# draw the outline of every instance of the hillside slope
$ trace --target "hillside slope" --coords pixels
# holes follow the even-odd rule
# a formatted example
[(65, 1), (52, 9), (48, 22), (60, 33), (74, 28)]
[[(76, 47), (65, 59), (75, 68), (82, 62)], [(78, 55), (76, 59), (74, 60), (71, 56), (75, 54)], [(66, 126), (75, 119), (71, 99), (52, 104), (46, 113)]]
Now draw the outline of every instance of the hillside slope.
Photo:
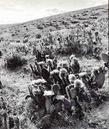
[[(5, 25), (0, 27), (0, 49), (1, 47), (1, 50), (4, 45), (6, 50), (5, 51), (3, 47), (4, 54), (5, 53), (9, 51), (7, 49), (10, 44), (15, 47), (15, 44), (19, 45), (23, 43), (24, 44), (31, 47), (30, 49), (32, 49), (33, 46), (40, 46), (40, 44), (45, 45), (55, 44), (55, 47), (58, 40), (56, 40), (60, 37), (62, 37), (64, 41), (61, 42), (66, 42), (65, 39), (68, 35), (74, 35), (74, 37), (76, 37), (78, 32), (80, 39), (85, 40), (86, 36), (84, 39), (84, 31), (88, 31), (86, 30), (89, 29), (94, 33), (97, 31), (98, 31), (102, 39), (103, 47), (104, 45), (107, 49), (108, 30), (108, 6), (106, 5), (102, 5), (104, 6), (100, 6), (92, 8), (82, 10), (71, 12), (66, 13), (62, 14), (44, 18), (28, 22), (20, 24), (9, 25), (5, 26)], [(30, 51), (32, 50), (27, 50)]]

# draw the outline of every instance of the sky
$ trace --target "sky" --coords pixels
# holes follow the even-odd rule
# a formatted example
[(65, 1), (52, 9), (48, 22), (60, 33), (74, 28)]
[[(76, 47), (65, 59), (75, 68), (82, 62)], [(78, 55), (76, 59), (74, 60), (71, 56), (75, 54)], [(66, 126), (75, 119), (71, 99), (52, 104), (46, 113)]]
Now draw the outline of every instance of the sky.
[(21, 23), (43, 17), (50, 16), (56, 14), (57, 14), (65, 12), (72, 11), (85, 8), (92, 7), (100, 5), (107, 4), (108, 2), (108, 0), (0, 0), (0, 24), (6, 24)]

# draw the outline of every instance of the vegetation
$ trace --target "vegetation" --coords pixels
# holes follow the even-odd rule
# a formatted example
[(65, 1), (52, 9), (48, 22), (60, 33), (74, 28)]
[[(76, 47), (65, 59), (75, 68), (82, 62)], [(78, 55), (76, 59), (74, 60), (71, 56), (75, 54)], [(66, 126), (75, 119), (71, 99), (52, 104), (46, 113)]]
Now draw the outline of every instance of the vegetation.
[(12, 55), (12, 56), (6, 59), (6, 65), (5, 63), (6, 68), (10, 70), (14, 70), (21, 67), (27, 63), (27, 60), (23, 58), (22, 58), (18, 55)]

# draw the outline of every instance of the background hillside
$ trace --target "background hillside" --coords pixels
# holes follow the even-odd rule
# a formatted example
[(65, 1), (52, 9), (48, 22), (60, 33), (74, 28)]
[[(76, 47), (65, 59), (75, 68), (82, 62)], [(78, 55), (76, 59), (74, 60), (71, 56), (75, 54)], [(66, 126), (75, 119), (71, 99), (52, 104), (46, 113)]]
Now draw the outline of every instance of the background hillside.
[[(58, 38), (62, 37), (61, 38), (62, 41), (60, 41), (63, 45), (66, 41), (66, 37), (70, 36), (68, 35), (73, 35), (74, 38), (76, 38), (78, 34), (78, 36), (81, 41), (85, 42), (87, 38), (87, 34), (85, 38), (84, 35), (84, 31), (86, 31), (89, 29), (93, 32), (91, 33), (97, 32), (95, 31), (99, 32), (101, 39), (102, 39), (103, 47), (107, 48), (108, 30), (108, 7), (107, 5), (101, 6), (87, 9), (71, 12), (66, 13), (40, 19), (24, 23), (20, 24), (8, 25), (0, 26), (0, 47), (4, 53), (5, 54), (8, 52), (11, 52), (10, 48), (14, 46), (15, 49), (15, 47), (25, 45), (25, 47), (29, 47), (29, 50), (26, 51), (29, 51), (31, 53), (34, 45), (40, 49), (41, 45), (43, 45), (43, 48), (48, 45), (50, 48), (50, 45), (54, 47), (54, 48), (59, 45), (59, 43)], [(4, 45), (5, 47), (5, 48), (3, 47)]]

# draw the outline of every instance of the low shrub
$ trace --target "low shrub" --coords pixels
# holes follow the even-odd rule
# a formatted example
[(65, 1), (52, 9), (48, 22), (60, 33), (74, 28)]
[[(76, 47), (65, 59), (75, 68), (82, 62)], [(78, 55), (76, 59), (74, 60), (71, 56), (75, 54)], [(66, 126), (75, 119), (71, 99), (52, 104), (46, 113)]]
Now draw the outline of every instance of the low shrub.
[(93, 19), (97, 19), (97, 17), (95, 16), (91, 16), (88, 18)]
[(41, 29), (45, 28), (41, 25), (37, 25), (37, 29), (43, 30)]
[(75, 24), (79, 23), (79, 21), (71, 21), (71, 23)]
[(12, 37), (16, 35), (14, 34), (11, 35)]
[(41, 38), (41, 34), (37, 34), (36, 37), (36, 38), (40, 39), (38, 38)]
[(27, 43), (28, 42), (28, 38), (24, 38), (23, 41), (23, 43)]
[(27, 60), (23, 58), (22, 58), (18, 55), (12, 55), (12, 56), (7, 58), (6, 61), (5, 65), (7, 69), (12, 70), (14, 70), (21, 67), (27, 63)]

